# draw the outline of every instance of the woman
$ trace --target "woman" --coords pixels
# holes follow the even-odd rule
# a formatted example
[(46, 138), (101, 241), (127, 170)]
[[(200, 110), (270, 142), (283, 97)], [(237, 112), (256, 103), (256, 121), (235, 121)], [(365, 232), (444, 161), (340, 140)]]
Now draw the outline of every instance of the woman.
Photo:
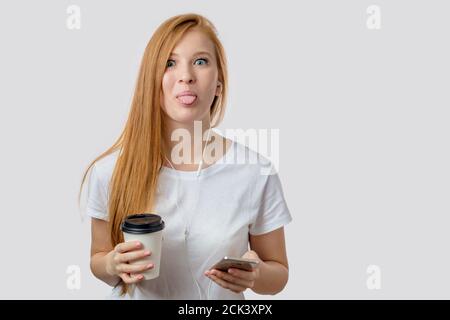
[[(134, 299), (244, 299), (243, 292), (248, 288), (259, 294), (276, 294), (284, 288), (288, 279), (288, 267), (283, 226), (291, 221), (277, 174), (266, 175), (263, 171), (271, 168), (270, 162), (244, 146), (225, 138), (212, 130), (223, 118), (227, 85), (227, 71), (224, 50), (210, 21), (200, 15), (186, 14), (170, 18), (158, 28), (145, 49), (129, 116), (124, 131), (114, 145), (91, 163), (84, 175), (81, 189), (90, 170), (86, 215), (92, 216), (91, 269), (95, 277), (114, 287), (110, 297)], [(128, 263), (152, 254), (135, 242), (124, 242), (120, 224), (127, 215), (152, 211), (162, 216), (165, 225), (159, 278), (143, 281), (142, 273), (154, 265), (138, 266)], [(223, 272), (210, 268), (224, 256), (235, 256), (259, 260), (259, 266), (252, 271), (233, 269)], [(189, 133), (188, 147), (179, 152), (174, 136), (179, 132)], [(195, 131), (201, 131), (200, 148), (195, 146)], [(248, 156), (258, 157), (256, 164), (241, 160)], [(184, 160), (194, 158), (194, 161), (180, 161), (180, 153)]]

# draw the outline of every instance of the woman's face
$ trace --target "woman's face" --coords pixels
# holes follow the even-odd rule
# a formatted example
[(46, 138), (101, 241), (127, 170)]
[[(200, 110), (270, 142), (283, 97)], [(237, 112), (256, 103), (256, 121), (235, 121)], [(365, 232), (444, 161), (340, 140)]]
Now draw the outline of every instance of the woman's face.
[(221, 86), (218, 87), (218, 73), (217, 62), (213, 43), (203, 32), (193, 29), (187, 32), (181, 39), (174, 48), (167, 62), (166, 69), (162, 81), (162, 91), (161, 104), (164, 111), (171, 120), (182, 123), (191, 124), (196, 120), (204, 120), (209, 121), (209, 112), (215, 95), (219, 95)]

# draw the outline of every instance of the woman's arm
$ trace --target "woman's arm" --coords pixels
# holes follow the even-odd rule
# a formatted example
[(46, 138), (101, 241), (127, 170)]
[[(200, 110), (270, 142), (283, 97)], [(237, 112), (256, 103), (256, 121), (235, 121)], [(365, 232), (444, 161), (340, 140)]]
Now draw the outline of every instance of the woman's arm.
[(262, 294), (268, 294), (273, 295), (282, 291), (287, 283), (289, 274), (288, 263), (285, 244), (284, 228), (282, 227), (278, 229), (263, 235), (249, 235), (250, 240), (250, 248), (255, 251), (260, 259), (259, 276), (255, 281), (252, 289), (255, 293)]
[(91, 254), (90, 267), (92, 272), (94, 276), (111, 286), (115, 286), (119, 282), (120, 278), (119, 276), (108, 273), (106, 268), (108, 259), (111, 259), (110, 255), (113, 253), (113, 249), (109, 242), (110, 237), (107, 230), (107, 222), (101, 219), (91, 218)]

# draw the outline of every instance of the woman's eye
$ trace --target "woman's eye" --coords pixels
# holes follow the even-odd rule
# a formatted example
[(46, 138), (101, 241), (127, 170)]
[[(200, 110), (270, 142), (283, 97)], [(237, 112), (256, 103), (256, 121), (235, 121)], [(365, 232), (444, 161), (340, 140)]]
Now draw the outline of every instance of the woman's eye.
[(166, 66), (166, 67), (170, 67), (174, 65), (174, 61), (172, 60), (168, 60)]
[[(205, 58), (200, 58), (196, 60), (195, 60), (194, 64), (197, 65), (203, 65), (208, 64), (208, 60)], [(175, 65), (175, 61), (173, 60), (168, 60), (166, 64), (166, 66), (167, 68), (172, 67)]]
[[(208, 62), (209, 61), (205, 58), (200, 58), (196, 60), (194, 64), (201, 65), (207, 64)], [(200, 61), (200, 62), (204, 62), (200, 64), (196, 63)]]

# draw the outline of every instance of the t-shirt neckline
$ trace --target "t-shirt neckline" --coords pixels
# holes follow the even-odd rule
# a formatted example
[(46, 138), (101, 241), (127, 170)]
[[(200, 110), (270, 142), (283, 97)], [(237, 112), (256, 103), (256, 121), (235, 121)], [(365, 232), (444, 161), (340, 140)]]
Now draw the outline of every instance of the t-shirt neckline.
[[(221, 158), (209, 166), (201, 169), (198, 178), (201, 179), (205, 177), (210, 176), (224, 168), (228, 164), (232, 163), (236, 146), (234, 141), (232, 140), (231, 144), (225, 153)], [(197, 170), (191, 171), (177, 170), (170, 167), (162, 166), (160, 173), (164, 175), (167, 175), (188, 180), (192, 180), (197, 179)]]

